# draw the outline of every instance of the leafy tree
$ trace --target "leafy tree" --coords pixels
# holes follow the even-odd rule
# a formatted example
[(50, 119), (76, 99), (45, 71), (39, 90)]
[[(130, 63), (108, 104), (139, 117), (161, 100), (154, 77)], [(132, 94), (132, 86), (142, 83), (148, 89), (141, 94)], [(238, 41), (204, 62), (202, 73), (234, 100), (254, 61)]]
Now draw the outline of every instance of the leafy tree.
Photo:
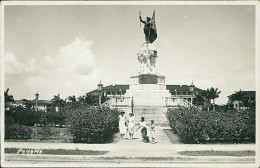
[(77, 102), (76, 101), (76, 98), (74, 94), (73, 96), (69, 96), (68, 99), (69, 100), (73, 103)]
[(66, 101), (60, 98), (60, 94), (56, 95), (53, 96), (55, 97), (51, 99), (51, 100), (53, 107), (58, 107), (58, 110), (61, 106), (62, 107), (66, 105)]
[(84, 99), (86, 103), (87, 104), (91, 106), (95, 106), (99, 104), (98, 103), (99, 99), (97, 95), (86, 94), (85, 99)]
[(239, 103), (238, 111), (239, 109), (240, 111), (240, 106), (242, 106), (243, 102), (244, 104), (246, 100), (245, 93), (244, 93), (240, 90), (238, 91), (236, 91), (235, 94), (232, 95), (231, 98), (232, 101), (238, 101)]
[(26, 99), (22, 99), (22, 100), (24, 103), (26, 108), (31, 108), (32, 106), (31, 101), (30, 101)]
[(196, 95), (196, 96), (193, 101), (194, 105), (199, 106), (204, 106), (205, 100), (203, 97), (203, 96), (200, 95)]
[(84, 96), (80, 96), (77, 98), (81, 105), (84, 105), (85, 100), (85, 96), (83, 95)]
[(213, 111), (215, 111), (215, 99), (219, 97), (219, 94), (222, 92), (217, 89), (219, 88), (214, 89), (216, 88), (211, 87), (209, 90), (210, 99), (214, 100), (213, 101)]
[(204, 90), (201, 92), (201, 96), (204, 98), (205, 102), (205, 106), (206, 106), (208, 111), (209, 111), (210, 103), (211, 98), (210, 91), (208, 88), (207, 90)]
[(4, 92), (5, 102), (5, 110), (7, 107), (7, 103), (15, 103), (13, 96), (8, 94), (9, 90), (9, 88), (6, 88), (8, 89)]

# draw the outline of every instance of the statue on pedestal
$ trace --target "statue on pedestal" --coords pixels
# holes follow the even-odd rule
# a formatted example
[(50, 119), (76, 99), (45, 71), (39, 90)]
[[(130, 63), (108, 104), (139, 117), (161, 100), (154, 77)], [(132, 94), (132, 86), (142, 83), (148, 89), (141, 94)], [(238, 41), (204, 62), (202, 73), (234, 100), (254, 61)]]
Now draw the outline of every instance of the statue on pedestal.
[(138, 74), (157, 74), (157, 66), (156, 64), (157, 52), (153, 44), (152, 43), (156, 40), (157, 36), (157, 32), (155, 22), (155, 10), (153, 13), (152, 19), (149, 17), (148, 16), (146, 21), (144, 21), (142, 20), (141, 13), (139, 13), (140, 22), (144, 23), (144, 30), (145, 38), (146, 42), (143, 44), (140, 50), (137, 54), (138, 55), (139, 67)]

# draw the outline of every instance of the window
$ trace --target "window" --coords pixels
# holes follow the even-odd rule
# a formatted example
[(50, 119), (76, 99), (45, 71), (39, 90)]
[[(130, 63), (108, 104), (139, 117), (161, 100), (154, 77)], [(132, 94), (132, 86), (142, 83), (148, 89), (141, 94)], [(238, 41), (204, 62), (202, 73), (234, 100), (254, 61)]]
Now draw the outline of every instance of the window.
[(186, 92), (182, 92), (182, 95), (186, 95), (188, 93)]
[(177, 95), (181, 95), (181, 92), (177, 92)]

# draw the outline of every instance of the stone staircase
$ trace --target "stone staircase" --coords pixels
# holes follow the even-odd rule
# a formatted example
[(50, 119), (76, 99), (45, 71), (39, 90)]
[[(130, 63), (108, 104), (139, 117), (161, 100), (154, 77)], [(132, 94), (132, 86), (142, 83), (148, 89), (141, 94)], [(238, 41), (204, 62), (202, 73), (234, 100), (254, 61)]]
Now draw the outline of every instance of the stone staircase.
[(134, 112), (136, 123), (137, 123), (141, 122), (141, 117), (144, 117), (148, 125), (152, 119), (153, 120), (154, 120), (156, 125), (164, 123), (167, 121), (166, 118), (165, 113), (164, 115), (163, 108), (160, 106), (135, 106), (134, 108)]

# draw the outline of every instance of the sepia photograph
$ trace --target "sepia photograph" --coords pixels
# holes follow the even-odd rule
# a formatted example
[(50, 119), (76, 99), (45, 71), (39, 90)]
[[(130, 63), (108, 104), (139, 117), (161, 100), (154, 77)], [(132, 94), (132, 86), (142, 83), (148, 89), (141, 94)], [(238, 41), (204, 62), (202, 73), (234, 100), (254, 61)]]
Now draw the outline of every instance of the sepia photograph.
[(25, 2), (14, 1), (1, 3), (1, 167), (208, 167), (259, 167), (259, 90), (259, 2), (189, 2), (149, 1), (57, 2)]

